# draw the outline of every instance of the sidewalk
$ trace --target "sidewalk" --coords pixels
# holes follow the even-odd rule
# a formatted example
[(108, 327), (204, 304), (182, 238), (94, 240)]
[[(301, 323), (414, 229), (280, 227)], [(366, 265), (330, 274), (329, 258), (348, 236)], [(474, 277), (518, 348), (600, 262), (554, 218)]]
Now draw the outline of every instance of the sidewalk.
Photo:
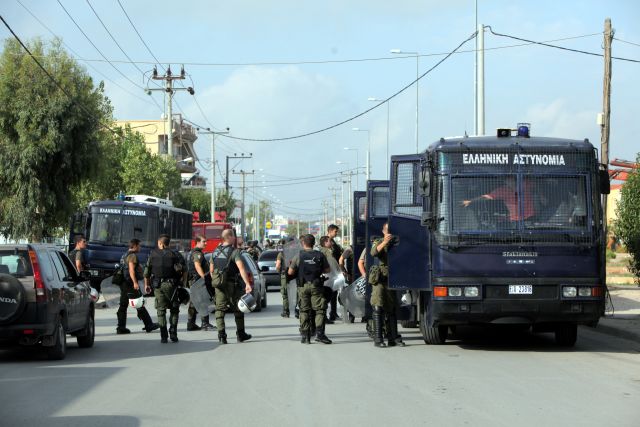
[(605, 316), (601, 318), (599, 324), (595, 330), (600, 332), (635, 341), (640, 343), (640, 288), (635, 285), (629, 285), (625, 286), (610, 286), (609, 291), (611, 298), (611, 302), (607, 301), (607, 311)]

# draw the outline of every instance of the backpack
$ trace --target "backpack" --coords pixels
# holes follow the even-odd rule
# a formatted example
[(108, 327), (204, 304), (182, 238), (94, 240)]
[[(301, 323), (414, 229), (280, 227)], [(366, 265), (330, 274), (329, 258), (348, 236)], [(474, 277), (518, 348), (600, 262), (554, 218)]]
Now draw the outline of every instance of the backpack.
[(298, 281), (298, 286), (302, 286), (306, 283), (311, 283), (317, 286), (321, 285), (323, 282), (320, 277), (322, 274), (322, 260), (323, 254), (319, 251), (314, 250), (310, 251), (306, 251), (302, 250), (299, 254)]
[[(231, 255), (233, 254), (234, 248), (230, 247), (231, 250), (226, 254), (227, 259), (226, 264), (223, 269), (215, 269), (211, 274), (211, 285), (215, 288), (221, 288), (227, 280), (228, 276), (228, 270), (230, 263)], [(213, 264), (216, 257), (223, 253), (223, 251), (221, 248), (217, 255), (210, 260)]]
[(125, 270), (128, 266), (125, 260), (129, 252), (127, 251), (121, 258), (119, 263), (112, 277), (112, 283), (117, 286), (122, 286), (126, 281)]

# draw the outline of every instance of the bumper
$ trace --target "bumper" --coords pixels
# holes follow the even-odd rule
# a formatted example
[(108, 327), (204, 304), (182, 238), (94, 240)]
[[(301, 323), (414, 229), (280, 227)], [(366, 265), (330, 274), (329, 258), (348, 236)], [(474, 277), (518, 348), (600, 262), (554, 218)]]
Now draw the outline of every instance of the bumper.
[(0, 347), (14, 345), (18, 344), (23, 345), (33, 345), (39, 343), (42, 337), (52, 335), (54, 327), (53, 322), (50, 324), (15, 324), (4, 326), (0, 326)]
[(274, 272), (273, 273), (269, 272), (265, 272), (264, 271), (263, 276), (265, 280), (265, 285), (268, 286), (276, 286), (280, 287), (281, 283), (281, 277), (280, 273)]
[(596, 324), (604, 311), (604, 298), (593, 299), (549, 300), (545, 301), (516, 299), (502, 300), (484, 300), (480, 301), (468, 300), (432, 300), (429, 308), (430, 320), (433, 325), (488, 324), (530, 324), (557, 323)]

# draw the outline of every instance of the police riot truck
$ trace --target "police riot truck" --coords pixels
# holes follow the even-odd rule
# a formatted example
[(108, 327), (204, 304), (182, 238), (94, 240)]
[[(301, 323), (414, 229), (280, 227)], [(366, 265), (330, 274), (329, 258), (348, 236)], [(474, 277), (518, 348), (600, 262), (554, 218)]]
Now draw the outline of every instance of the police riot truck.
[(159, 234), (168, 234), (171, 238), (171, 248), (178, 251), (187, 251), (191, 247), (193, 212), (174, 207), (171, 201), (152, 196), (140, 195), (126, 195), (120, 200), (107, 200), (91, 202), (85, 211), (76, 213), (71, 221), (70, 232), (70, 244), (73, 248), (74, 236), (81, 233), (87, 238), (88, 268), (91, 275), (91, 283), (94, 287), (113, 274), (122, 256), (128, 249), (129, 240), (135, 238), (141, 240), (141, 247), (138, 257), (141, 264), (146, 263), (149, 252), (156, 247)]
[(602, 204), (600, 195), (609, 193), (609, 178), (606, 170), (599, 165), (596, 148), (587, 140), (574, 140), (529, 136), (529, 125), (519, 125), (516, 130), (499, 128), (496, 136), (442, 138), (420, 154), (392, 156), (391, 162), (389, 230), (398, 237), (389, 251), (389, 286), (411, 302), (408, 315), (405, 305), (403, 317), (406, 322), (417, 322), (426, 344), (442, 344), (457, 325), (482, 324), (526, 325), (536, 332), (554, 332), (557, 344), (568, 346), (575, 345), (578, 324), (595, 326), (604, 312), (606, 287)]

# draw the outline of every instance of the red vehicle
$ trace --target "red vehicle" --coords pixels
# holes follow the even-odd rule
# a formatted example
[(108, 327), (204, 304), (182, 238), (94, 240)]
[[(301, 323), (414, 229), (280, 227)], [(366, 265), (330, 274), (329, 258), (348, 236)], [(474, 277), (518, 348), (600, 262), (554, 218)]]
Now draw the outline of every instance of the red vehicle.
[(195, 237), (198, 235), (202, 235), (208, 240), (203, 251), (205, 253), (213, 252), (214, 250), (222, 241), (221, 237), (223, 230), (232, 228), (231, 223), (219, 222), (213, 223), (207, 222), (209, 223), (192, 223), (192, 236), (191, 248), (195, 247)]

